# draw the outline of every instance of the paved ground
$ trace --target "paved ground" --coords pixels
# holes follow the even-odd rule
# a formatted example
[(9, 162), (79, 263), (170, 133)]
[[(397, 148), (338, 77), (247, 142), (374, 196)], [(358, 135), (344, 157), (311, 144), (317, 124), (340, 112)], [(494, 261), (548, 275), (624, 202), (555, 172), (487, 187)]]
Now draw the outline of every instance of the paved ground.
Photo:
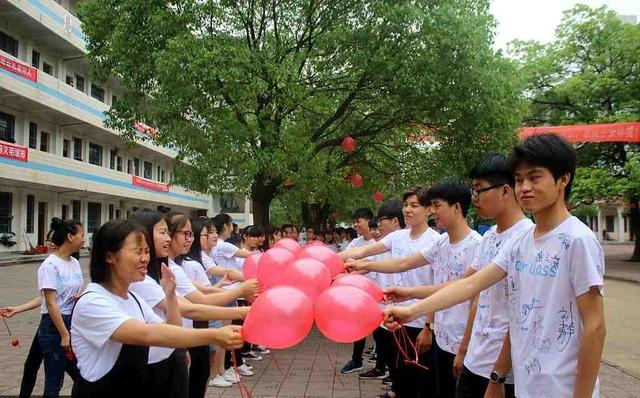
[[(351, 346), (336, 344), (327, 340), (314, 330), (302, 344), (292, 349), (274, 352), (273, 361), (269, 356), (263, 361), (254, 363), (256, 375), (243, 379), (243, 385), (251, 390), (254, 397), (373, 397), (383, 392), (378, 381), (360, 381), (356, 375), (338, 376), (335, 369), (341, 367), (350, 356)], [(640, 284), (608, 279), (606, 283), (605, 296), (608, 335), (605, 345), (604, 359), (601, 368), (602, 398), (640, 398), (640, 335), (636, 332), (640, 324)], [(0, 358), (2, 358), (0, 374), (0, 395), (17, 395), (24, 360), (38, 323), (39, 314), (36, 310), (8, 320), (13, 333), (21, 342), (21, 347), (12, 347), (4, 325), (0, 325)], [(0, 306), (21, 303), (33, 297), (36, 291), (35, 274), (38, 263), (0, 267)], [(623, 269), (617, 265), (640, 268), (637, 264), (623, 262), (630, 254), (630, 246), (612, 246), (605, 246), (608, 269)], [(207, 397), (242, 397), (240, 389), (236, 386), (228, 389), (208, 389)], [(42, 393), (43, 370), (41, 369), (35, 393)], [(67, 377), (63, 393), (69, 393), (71, 384)], [(631, 274), (640, 273), (631, 267)], [(81, 261), (86, 266), (87, 258)]]

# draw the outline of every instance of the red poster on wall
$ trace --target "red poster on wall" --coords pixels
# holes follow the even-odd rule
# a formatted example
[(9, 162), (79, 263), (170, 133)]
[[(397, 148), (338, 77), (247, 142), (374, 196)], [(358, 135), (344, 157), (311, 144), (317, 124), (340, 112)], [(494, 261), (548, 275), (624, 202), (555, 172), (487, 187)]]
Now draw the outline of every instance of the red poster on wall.
[(0, 67), (26, 79), (27, 79), (37, 83), (38, 69), (24, 64), (8, 57), (0, 55)]
[(630, 122), (628, 123), (615, 123), (605, 124), (583, 125), (552, 126), (534, 127), (529, 127), (521, 129), (520, 134), (521, 138), (525, 138), (535, 134), (545, 133), (546, 132), (559, 134), (565, 138), (568, 142), (640, 142), (640, 122)]
[(136, 176), (132, 176), (132, 185), (139, 186), (148, 189), (161, 192), (169, 192), (169, 186), (163, 183), (159, 183), (148, 179), (142, 178)]
[(24, 162), (28, 162), (28, 148), (14, 144), (9, 143), (4, 141), (0, 141), (0, 157), (7, 158)]

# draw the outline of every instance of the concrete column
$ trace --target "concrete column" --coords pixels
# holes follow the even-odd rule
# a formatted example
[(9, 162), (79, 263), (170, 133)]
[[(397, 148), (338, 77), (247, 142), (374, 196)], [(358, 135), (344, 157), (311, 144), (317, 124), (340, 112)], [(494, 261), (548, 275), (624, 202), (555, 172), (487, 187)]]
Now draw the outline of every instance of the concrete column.
[(597, 217), (598, 223), (598, 227), (596, 233), (597, 237), (599, 240), (603, 240), (602, 230), (604, 229), (604, 217), (602, 209), (599, 205), (598, 207), (598, 213)]
[(617, 210), (618, 226), (618, 241), (622, 242), (625, 241), (624, 223), (623, 208), (622, 206), (619, 206), (615, 209)]

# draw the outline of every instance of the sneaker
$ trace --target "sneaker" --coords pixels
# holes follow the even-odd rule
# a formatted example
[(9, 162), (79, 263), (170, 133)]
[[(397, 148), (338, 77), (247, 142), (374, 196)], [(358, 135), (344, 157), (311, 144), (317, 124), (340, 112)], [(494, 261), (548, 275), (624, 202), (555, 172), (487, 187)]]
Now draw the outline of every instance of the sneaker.
[(366, 358), (366, 361), (370, 363), (375, 363), (377, 361), (377, 357), (376, 354), (373, 355)]
[(347, 374), (355, 372), (363, 369), (363, 365), (362, 362), (357, 363), (352, 360), (350, 360), (341, 370), (342, 375), (343, 374)]
[(216, 377), (211, 379), (209, 379), (208, 386), (213, 387), (225, 388), (230, 387), (234, 384), (233, 383), (228, 381), (220, 375), (216, 375)]
[(386, 384), (390, 384), (392, 383), (392, 379), (391, 379), (390, 375), (388, 375), (383, 379), (382, 383)]
[(364, 379), (383, 379), (387, 377), (388, 376), (388, 372), (384, 372), (379, 370), (375, 368), (372, 369), (366, 372), (362, 373), (359, 374), (359, 378)]
[(375, 346), (371, 346), (368, 350), (364, 351), (364, 354), (367, 355), (373, 355), (375, 352)]
[(239, 375), (244, 376), (248, 376), (246, 377), (252, 376), (254, 375), (253, 371), (245, 364), (238, 366), (237, 368)]
[(267, 348), (263, 346), (258, 346), (258, 349), (256, 350), (259, 355), (267, 355), (271, 353), (271, 351)]
[(258, 361), (264, 360), (263, 359), (263, 357), (253, 351), (248, 351), (250, 352), (242, 353), (243, 360), (244, 359)]
[(225, 380), (234, 384), (239, 382), (240, 380), (240, 375), (232, 368), (230, 368), (226, 370), (222, 376)]

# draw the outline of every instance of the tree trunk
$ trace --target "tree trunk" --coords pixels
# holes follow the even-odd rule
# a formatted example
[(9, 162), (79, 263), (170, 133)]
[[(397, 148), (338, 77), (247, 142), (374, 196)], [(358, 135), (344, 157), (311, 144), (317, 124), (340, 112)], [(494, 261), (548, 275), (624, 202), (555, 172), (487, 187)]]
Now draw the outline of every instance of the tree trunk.
[(270, 206), (277, 193), (278, 182), (259, 172), (255, 177), (254, 181), (251, 187), (252, 210), (254, 219), (254, 225), (260, 225), (265, 231), (268, 239), (268, 232), (270, 228), (270, 217), (269, 212)]
[(331, 206), (326, 203), (322, 205), (317, 203), (301, 202), (301, 212), (303, 221), (305, 226), (311, 226), (317, 228), (324, 229), (326, 224), (329, 219), (330, 210)]

